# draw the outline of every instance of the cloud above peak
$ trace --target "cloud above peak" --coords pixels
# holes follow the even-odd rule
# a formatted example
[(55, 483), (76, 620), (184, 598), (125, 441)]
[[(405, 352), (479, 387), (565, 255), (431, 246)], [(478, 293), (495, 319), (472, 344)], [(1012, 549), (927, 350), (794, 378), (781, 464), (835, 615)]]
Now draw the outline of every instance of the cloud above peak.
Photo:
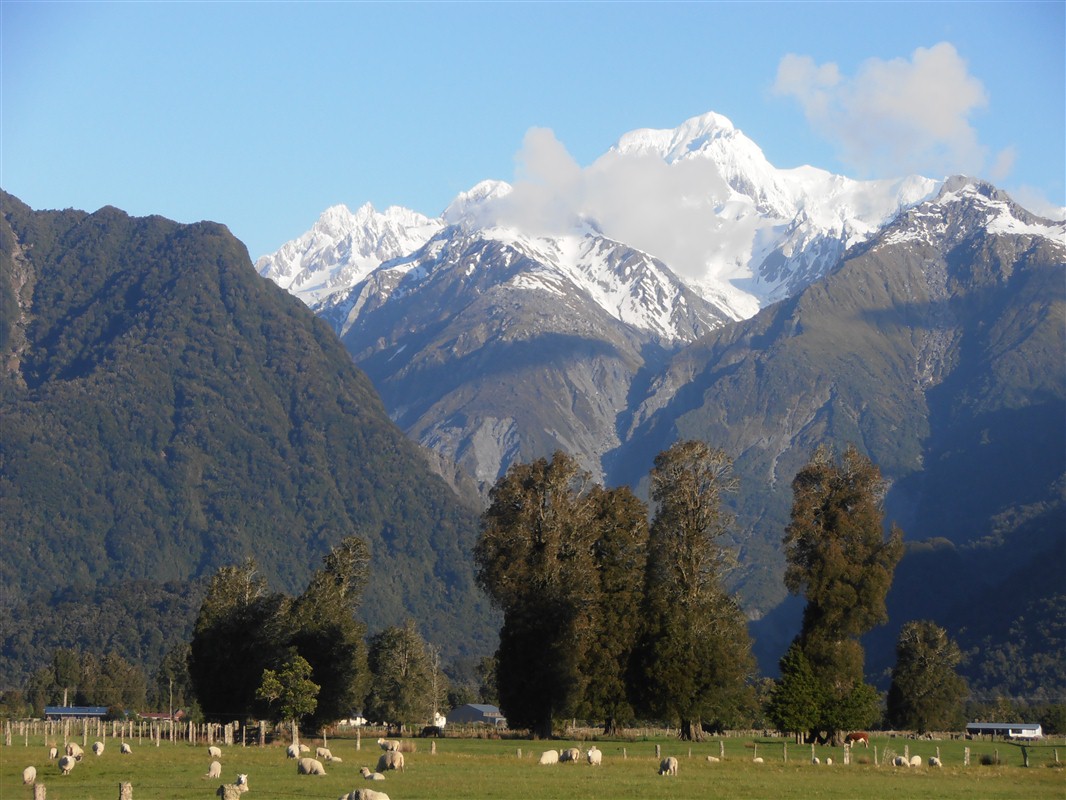
[[(861, 64), (854, 76), (844, 75), (835, 63), (817, 64), (808, 56), (789, 54), (780, 61), (773, 89), (779, 95), (794, 97), (800, 104), (810, 125), (822, 136), (837, 145), (841, 159), (865, 176), (883, 177), (914, 173), (938, 177), (956, 173), (984, 174), (989, 160), (988, 148), (981, 145), (970, 121), (972, 115), (988, 106), (988, 95), (981, 81), (969, 74), (967, 63), (950, 43), (942, 42), (930, 48), (917, 48), (909, 59), (870, 59)], [(993, 168), (1000, 173), (1010, 162), (1010, 155), (997, 154)]]

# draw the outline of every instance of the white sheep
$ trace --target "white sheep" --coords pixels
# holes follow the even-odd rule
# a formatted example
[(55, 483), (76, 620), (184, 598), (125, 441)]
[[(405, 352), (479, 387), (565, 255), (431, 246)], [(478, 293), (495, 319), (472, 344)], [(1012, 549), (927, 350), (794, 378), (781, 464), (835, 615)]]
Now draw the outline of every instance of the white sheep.
[(23, 784), (26, 785), (33, 784), (36, 779), (36, 768), (33, 766), (29, 766), (24, 769), (22, 774)]
[(215, 759), (209, 766), (209, 771), (203, 777), (211, 779), (221, 777), (221, 763)]
[(298, 769), (298, 774), (315, 775), (327, 775), (321, 762), (315, 759), (305, 757), (299, 759), (297, 763)]
[(602, 752), (594, 744), (587, 751), (586, 756), (588, 763), (593, 766), (601, 765), (602, 761)]
[(83, 758), (83, 751), (81, 746), (74, 742), (69, 742), (66, 746), (65, 751), (66, 755), (70, 756), (79, 761)]
[(337, 756), (331, 756), (329, 760), (332, 763), (343, 763), (343, 759), (341, 757)]
[(818, 765), (821, 763), (819, 758), (817, 756), (813, 756), (815, 757), (812, 757), (811, 762), (813, 765)]
[(300, 751), (299, 745), (294, 743), (288, 746), (286, 751), (287, 753), (287, 757), (291, 759), (295, 759), (299, 757)]
[(400, 745), (399, 741), (393, 740), (387, 740), (383, 738), (378, 738), (377, 743), (382, 750), (387, 751), (392, 751), (399, 750)]
[(539, 758), (538, 763), (540, 765), (551, 765), (559, 763), (559, 752), (556, 750), (549, 750), (542, 753)]
[(342, 796), (337, 800), (389, 800), (389, 796), (384, 793), (369, 789), (358, 789)]
[(238, 787), (238, 792), (243, 793), (249, 791), (248, 778), (248, 774), (238, 774), (234, 785)]
[(310, 752), (310, 748), (306, 745), (301, 743), (298, 747), (300, 753), (308, 753)]
[(678, 769), (678, 761), (676, 757), (670, 756), (669, 757), (662, 759), (658, 773), (660, 775), (667, 775), (676, 776)]
[(919, 755), (914, 755), (910, 757), (909, 764), (910, 767), (921, 767), (923, 764), (923, 758)]
[(909, 766), (909, 761), (903, 755), (897, 755), (893, 760), (893, 765), (899, 767)]
[(49, 749), (49, 760), (56, 760), (58, 756), (58, 748), (54, 746)]
[(761, 764), (764, 763), (764, 759), (765, 758), (757, 756), (753, 758), (753, 763)]
[(928, 760), (928, 765), (931, 767), (942, 767), (942, 762), (940, 758), (936, 756), (931, 756)]
[(327, 761), (332, 759), (332, 754), (330, 750), (325, 747), (316, 747), (316, 758), (322, 759)]
[(222, 758), (222, 752), (220, 748), (212, 745), (208, 747), (208, 753), (209, 757), (216, 758)]
[(132, 750), (130, 744), (123, 742), (120, 746), (120, 754), (131, 754)]
[(100, 741), (93, 742), (92, 749), (94, 755), (99, 756), (103, 754), (105, 747), (104, 743)]
[(825, 761), (826, 765), (830, 766), (834, 763), (832, 757), (826, 757)]
[(718, 756), (708, 755), (706, 759), (708, 763), (719, 763), (720, 759)]
[(379, 772), (372, 772), (365, 766), (360, 768), (360, 773), (365, 780), (380, 781), (385, 780), (385, 776)]
[(559, 754), (559, 763), (576, 762), (581, 758), (581, 752), (579, 748), (571, 747), (562, 750)]
[(394, 750), (385, 752), (380, 757), (376, 766), (376, 771), (384, 773), (389, 770), (396, 770), (405, 771), (404, 755), (400, 752)]
[(62, 775), (69, 775), (73, 769), (77, 762), (76, 757), (69, 755), (65, 755), (58, 760), (58, 765)]

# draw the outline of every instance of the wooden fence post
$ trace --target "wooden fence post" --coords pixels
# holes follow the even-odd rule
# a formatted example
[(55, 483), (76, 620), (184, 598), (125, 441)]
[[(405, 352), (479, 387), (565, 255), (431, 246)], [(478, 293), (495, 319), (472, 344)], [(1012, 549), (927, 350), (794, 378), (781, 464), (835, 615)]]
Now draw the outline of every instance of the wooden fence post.
[(133, 795), (132, 784), (129, 782), (119, 782), (119, 800), (132, 800)]

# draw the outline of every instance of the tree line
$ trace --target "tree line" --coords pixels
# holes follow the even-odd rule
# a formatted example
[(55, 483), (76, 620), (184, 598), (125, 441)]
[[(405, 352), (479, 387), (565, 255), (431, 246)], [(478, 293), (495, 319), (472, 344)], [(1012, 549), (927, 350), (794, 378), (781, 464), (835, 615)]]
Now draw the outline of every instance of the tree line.
[[(329, 552), (300, 596), (271, 592), (253, 560), (219, 569), (210, 583), (187, 648), (169, 654), (152, 687), (157, 701), (177, 686), (179, 701), (194, 701), (207, 719), (268, 718), (315, 730), (360, 712), (368, 719), (401, 725), (429, 725), (435, 713), (466, 701), (498, 702), (511, 728), (528, 729), (534, 737), (550, 737), (558, 719), (601, 720), (607, 736), (635, 718), (675, 722), (683, 738), (697, 740), (709, 731), (750, 726), (757, 720), (808, 738), (839, 742), (846, 731), (887, 724), (916, 730), (949, 729), (960, 724), (967, 683), (955, 672), (962, 654), (940, 626), (919, 620), (903, 626), (887, 699), (865, 681), (861, 636), (886, 620), (885, 599), (903, 551), (901, 530), (883, 531), (884, 482), (876, 465), (851, 445), (841, 453), (820, 446), (792, 481), (793, 503), (784, 538), (787, 589), (806, 598), (801, 629), (781, 661), (778, 681), (759, 680), (744, 613), (724, 585), (735, 556), (729, 546), (733, 520), (725, 501), (738, 487), (729, 455), (702, 442), (683, 440), (657, 456), (650, 477), (652, 511), (628, 488), (604, 489), (567, 454), (513, 465), (491, 490), (474, 553), (477, 582), (503, 614), (497, 652), (477, 666), (477, 689), (458, 685), (442, 668), (438, 649), (423, 641), (413, 620), (370, 636), (357, 616), (370, 568), (369, 546), (359, 537), (349, 536)], [(129, 666), (63, 651), (30, 682), (34, 702), (77, 685), (80, 700), (106, 696), (106, 706), (142, 703), (149, 684)]]

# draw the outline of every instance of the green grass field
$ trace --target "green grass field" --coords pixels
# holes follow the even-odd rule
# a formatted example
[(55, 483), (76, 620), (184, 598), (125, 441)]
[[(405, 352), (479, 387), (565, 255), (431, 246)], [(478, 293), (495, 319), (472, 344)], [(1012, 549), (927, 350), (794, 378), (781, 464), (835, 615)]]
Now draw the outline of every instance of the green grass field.
[[(387, 792), (391, 800), (431, 800), (467, 798), (506, 800), (535, 797), (541, 800), (613, 800), (623, 798), (762, 800), (781, 798), (893, 798), (981, 800), (1004, 798), (1063, 800), (1066, 796), (1066, 769), (1054, 768), (1055, 748), (1051, 745), (1030, 749), (1030, 768), (1023, 768), (1020, 748), (1003, 742), (919, 741), (874, 737), (879, 757), (887, 747), (902, 755), (905, 747), (926, 759), (940, 747), (943, 769), (874, 766), (873, 751), (857, 750), (852, 764), (844, 767), (840, 749), (817, 747), (822, 766), (810, 764), (810, 746), (790, 744), (785, 764), (781, 741), (726, 738), (724, 762), (708, 763), (706, 756), (720, 754), (719, 739), (693, 745), (670, 739), (596, 742), (605, 757), (599, 769), (585, 763), (538, 766), (537, 758), (544, 749), (586, 745), (579, 742), (558, 741), (437, 739), (435, 755), (430, 753), (431, 740), (414, 740), (419, 751), (405, 755), (407, 768), (403, 773), (389, 772), (385, 782), (365, 783), (358, 773), (359, 766), (374, 767), (381, 750), (369, 739), (358, 752), (352, 739), (330, 739), (329, 747), (344, 763), (326, 765), (327, 776), (300, 776), (281, 744), (265, 747), (223, 747), (223, 780), (202, 778), (211, 761), (204, 746), (130, 741), (134, 753), (120, 756), (117, 741), (108, 739), (104, 755), (95, 758), (90, 751), (69, 776), (61, 776), (43, 743), (17, 741), (0, 749), (0, 799), (33, 798), (32, 787), (21, 785), (21, 770), (30, 763), (38, 768), (38, 782), (47, 786), (47, 800), (117, 800), (120, 781), (132, 782), (134, 800), (213, 798), (220, 782), (232, 782), (239, 771), (249, 775), (249, 799), (334, 798), (363, 786)], [(658, 777), (655, 746), (680, 760), (677, 777)], [(981, 765), (981, 757), (992, 758), (998, 749), (1000, 765)], [(962, 767), (964, 746), (971, 747), (971, 766)], [(1066, 761), (1066, 743), (1058, 739), (1059, 757)], [(756, 765), (754, 743), (765, 762)], [(826, 755), (838, 763), (826, 767)]]

